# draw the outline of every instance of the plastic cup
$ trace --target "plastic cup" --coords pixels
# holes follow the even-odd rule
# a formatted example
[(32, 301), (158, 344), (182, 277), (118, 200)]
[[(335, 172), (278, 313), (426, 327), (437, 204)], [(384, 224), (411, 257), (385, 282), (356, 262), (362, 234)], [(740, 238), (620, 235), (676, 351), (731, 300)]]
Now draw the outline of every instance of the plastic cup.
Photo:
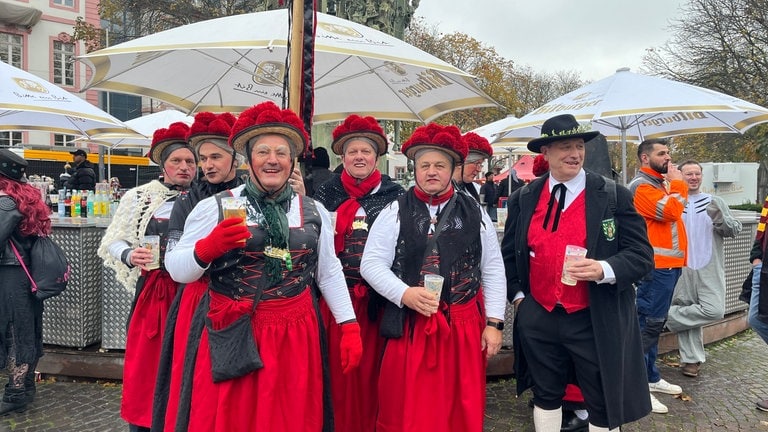
[(578, 280), (571, 278), (567, 271), (567, 267), (569, 262), (574, 262), (585, 258), (587, 253), (587, 249), (579, 246), (573, 245), (567, 245), (565, 250), (565, 254), (563, 263), (561, 281), (564, 285), (575, 286)]
[(508, 213), (508, 209), (506, 208), (500, 207), (502, 208), (497, 208), (497, 223), (500, 228), (504, 228), (507, 218)]
[[(243, 219), (242, 225), (246, 226), (247, 213), (246, 209), (247, 205), (247, 201), (246, 197), (239, 196), (237, 197), (225, 197), (221, 199), (222, 211), (224, 219), (236, 217)], [(243, 239), (242, 243), (243, 245), (247, 242)]]
[(442, 291), (444, 279), (442, 276), (435, 274), (424, 274), (424, 286), (426, 290), (430, 292), (435, 294), (435, 298), (439, 299)]
[(153, 256), (152, 261), (145, 266), (148, 270), (157, 269), (160, 267), (160, 236), (156, 235), (148, 235), (143, 237), (142, 246), (147, 249), (151, 251)]

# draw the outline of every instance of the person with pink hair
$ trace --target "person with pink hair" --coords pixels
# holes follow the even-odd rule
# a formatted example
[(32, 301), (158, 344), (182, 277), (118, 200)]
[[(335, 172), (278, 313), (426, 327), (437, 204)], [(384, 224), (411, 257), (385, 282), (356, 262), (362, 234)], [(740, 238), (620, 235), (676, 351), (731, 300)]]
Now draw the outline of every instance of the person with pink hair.
[(0, 249), (0, 305), (0, 326), (3, 330), (0, 334), (0, 367), (7, 368), (9, 380), (0, 404), (0, 415), (16, 412), (23, 412), (35, 396), (34, 370), (39, 359), (42, 355), (42, 321), (43, 303), (32, 293), (30, 281), (12, 246), (16, 249), (28, 266), (29, 253), (36, 236), (48, 236), (51, 232), (50, 211), (41, 198), (39, 190), (27, 184), (25, 173), (28, 162), (8, 149), (0, 149)]

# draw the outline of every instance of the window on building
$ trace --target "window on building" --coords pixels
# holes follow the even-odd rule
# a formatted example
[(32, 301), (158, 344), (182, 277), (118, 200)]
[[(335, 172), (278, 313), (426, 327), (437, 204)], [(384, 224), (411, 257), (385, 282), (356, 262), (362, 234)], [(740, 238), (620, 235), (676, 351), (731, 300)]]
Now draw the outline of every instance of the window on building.
[(8, 33), (0, 33), (0, 61), (4, 62), (20, 69), (22, 65), (22, 40), (23, 42), (22, 36)]
[(0, 132), (0, 147), (11, 147), (19, 145), (22, 143), (22, 132), (17, 132), (12, 131), (8, 132)]
[(64, 86), (74, 86), (74, 44), (61, 42), (62, 41), (54, 41), (53, 48), (53, 79), (54, 83)]
[(54, 146), (70, 146), (74, 143), (72, 142), (78, 137), (71, 135), (59, 134), (55, 134), (54, 137)]
[(395, 174), (396, 180), (400, 181), (404, 179), (405, 177), (406, 171), (406, 167), (404, 166), (396, 166), (395, 169)]
[(53, 3), (57, 5), (68, 7), (74, 7), (74, 0), (53, 0)]

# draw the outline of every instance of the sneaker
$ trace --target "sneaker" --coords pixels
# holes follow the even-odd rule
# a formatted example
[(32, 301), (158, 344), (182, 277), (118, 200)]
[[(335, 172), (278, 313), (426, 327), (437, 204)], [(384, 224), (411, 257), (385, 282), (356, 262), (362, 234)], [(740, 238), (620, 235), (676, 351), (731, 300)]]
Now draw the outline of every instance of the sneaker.
[(691, 377), (697, 377), (699, 373), (701, 362), (695, 363), (681, 363), (681, 372), (684, 376)]
[(758, 401), (756, 404), (757, 409), (768, 412), (768, 400), (760, 400), (762, 401)]
[(656, 392), (668, 394), (673, 395), (682, 394), (682, 389), (680, 386), (669, 383), (663, 379), (661, 379), (655, 383), (649, 383), (649, 390), (652, 392)]
[(668, 408), (657, 399), (653, 394), (649, 394), (653, 413), (664, 414), (668, 413)]

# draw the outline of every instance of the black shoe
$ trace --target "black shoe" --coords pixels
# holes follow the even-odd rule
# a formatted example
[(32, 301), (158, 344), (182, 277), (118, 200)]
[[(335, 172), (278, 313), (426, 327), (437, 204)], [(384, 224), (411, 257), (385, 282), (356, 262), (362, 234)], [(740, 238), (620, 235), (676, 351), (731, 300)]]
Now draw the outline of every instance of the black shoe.
[(563, 410), (562, 422), (561, 427), (561, 432), (587, 432), (589, 423), (588, 419), (581, 420), (573, 411), (569, 410)]
[(19, 389), (7, 388), (0, 404), (0, 415), (6, 415), (12, 412), (24, 412), (28, 404), (28, 401), (26, 397), (24, 388)]

